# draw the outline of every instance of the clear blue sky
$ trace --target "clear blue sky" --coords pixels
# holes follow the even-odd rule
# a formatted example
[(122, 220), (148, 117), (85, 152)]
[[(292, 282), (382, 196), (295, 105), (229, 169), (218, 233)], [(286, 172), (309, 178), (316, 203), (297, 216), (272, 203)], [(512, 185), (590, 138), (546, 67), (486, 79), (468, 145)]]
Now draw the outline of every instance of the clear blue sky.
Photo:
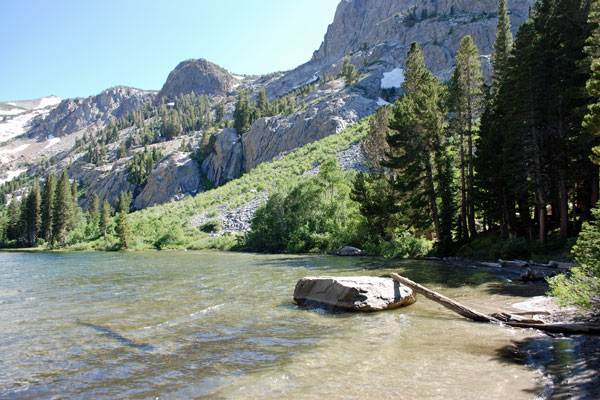
[(52, 94), (65, 98), (90, 96), (110, 87), (120, 85), (159, 90), (170, 72), (181, 61), (192, 58), (205, 58), (237, 74), (260, 74), (289, 69), (308, 61), (321, 42), (328, 26), (333, 20), (339, 0), (69, 0), (0, 0), (0, 101), (34, 99)]

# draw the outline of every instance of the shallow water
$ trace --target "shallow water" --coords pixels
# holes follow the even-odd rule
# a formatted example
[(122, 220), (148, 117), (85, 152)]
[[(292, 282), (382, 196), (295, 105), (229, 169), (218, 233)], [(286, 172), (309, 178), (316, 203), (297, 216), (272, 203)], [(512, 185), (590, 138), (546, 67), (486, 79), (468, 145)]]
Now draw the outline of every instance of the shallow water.
[(537, 289), (509, 284), (485, 272), (422, 262), (311, 256), (276, 256), (230, 253), (170, 252), (151, 252), (127, 254), (88, 253), (80, 254), (54, 254), (0, 253), (0, 398), (199, 398), (309, 398), (514, 399), (533, 398), (543, 390), (539, 373), (524, 364), (526, 360), (506, 354), (512, 343), (536, 336), (531, 332), (474, 323), (463, 319), (422, 297), (412, 306), (397, 310), (370, 314), (330, 313), (296, 307), (291, 300), (296, 281), (303, 276), (326, 275), (386, 275), (392, 270), (485, 312), (507, 307)]

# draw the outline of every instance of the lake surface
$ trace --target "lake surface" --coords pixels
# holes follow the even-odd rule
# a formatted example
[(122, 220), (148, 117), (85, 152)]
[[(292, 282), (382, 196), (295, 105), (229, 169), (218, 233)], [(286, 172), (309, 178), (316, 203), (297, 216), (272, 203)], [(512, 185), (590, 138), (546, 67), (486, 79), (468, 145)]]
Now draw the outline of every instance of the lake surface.
[(330, 398), (475, 399), (532, 399), (544, 389), (540, 373), (527, 366), (523, 354), (511, 358), (513, 343), (536, 337), (536, 333), (470, 322), (419, 296), (418, 303), (404, 309), (370, 314), (331, 313), (297, 307), (292, 300), (294, 286), (300, 277), (319, 275), (384, 275), (394, 271), (485, 312), (507, 309), (530, 291), (539, 289), (515, 286), (482, 271), (419, 262), (321, 256), (278, 256), (226, 253), (180, 252), (125, 253), (0, 253), (0, 398), (245, 398), (275, 398), (322, 399)]

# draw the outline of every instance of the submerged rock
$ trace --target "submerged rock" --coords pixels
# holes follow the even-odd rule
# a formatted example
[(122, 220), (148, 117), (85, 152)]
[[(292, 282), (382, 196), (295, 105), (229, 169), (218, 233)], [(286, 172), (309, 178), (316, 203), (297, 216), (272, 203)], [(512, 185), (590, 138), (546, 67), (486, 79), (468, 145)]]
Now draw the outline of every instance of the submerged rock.
[(319, 307), (334, 311), (361, 311), (365, 312), (386, 310), (411, 305), (416, 301), (416, 295), (411, 289), (400, 284), (391, 278), (358, 276), (354, 277), (304, 277), (296, 285), (294, 293), (294, 300), (297, 304)]

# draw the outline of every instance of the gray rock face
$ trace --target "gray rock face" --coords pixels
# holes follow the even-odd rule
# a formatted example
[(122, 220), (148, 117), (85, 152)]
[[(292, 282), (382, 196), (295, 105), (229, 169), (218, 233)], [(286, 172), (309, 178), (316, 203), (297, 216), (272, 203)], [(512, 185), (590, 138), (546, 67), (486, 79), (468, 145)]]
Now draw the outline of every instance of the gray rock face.
[(235, 129), (228, 128), (214, 134), (212, 139), (213, 143), (212, 147), (212, 151), (209, 155), (202, 163), (201, 171), (207, 178), (217, 186), (238, 176), (242, 173), (244, 156), (242, 143), (239, 139)]
[(57, 137), (64, 136), (91, 126), (101, 127), (110, 121), (122, 118), (129, 112), (136, 110), (155, 99), (155, 93), (128, 87), (119, 86), (107, 90), (96, 96), (64, 100), (44, 118), (34, 120), (28, 134), (31, 137), (45, 138), (51, 135)]
[(356, 277), (310, 277), (302, 278), (296, 285), (294, 293), (294, 301), (300, 304), (325, 308), (329, 310), (356, 311), (378, 311), (412, 305), (416, 300), (416, 296), (411, 289), (399, 284), (391, 278), (367, 277), (360, 276)]
[[(495, 39), (497, 0), (439, 0), (435, 1), (413, 0), (342, 0), (338, 6), (333, 23), (329, 26), (323, 42), (310, 61), (293, 70), (269, 86), (268, 93), (273, 96), (283, 94), (294, 86), (301, 85), (315, 75), (321, 78), (339, 72), (342, 57), (352, 54), (352, 62), (363, 72), (371, 72), (381, 78), (383, 72), (387, 72), (397, 67), (404, 68), (407, 52), (411, 43), (416, 40), (423, 49), (427, 67), (444, 80), (451, 76), (455, 56), (461, 40), (467, 34), (472, 36), (479, 49), (480, 54), (488, 55), (492, 53)], [(529, 7), (535, 0), (509, 0), (508, 4), (513, 32), (527, 19)], [(413, 10), (416, 18), (412, 19)]]
[(245, 164), (244, 171), (249, 171), (261, 163), (272, 160), (278, 156), (310, 143), (341, 131), (349, 125), (357, 122), (362, 118), (373, 113), (377, 107), (376, 103), (357, 94), (344, 92), (337, 96), (324, 99), (291, 116), (286, 116), (263, 118), (255, 122), (250, 131), (243, 136), (243, 144)]
[(232, 91), (239, 82), (228, 72), (224, 69), (204, 59), (192, 59), (180, 63), (169, 75), (162, 89), (159, 94), (159, 98), (173, 99), (178, 96), (189, 94), (193, 91), (197, 95), (204, 95), (222, 96)]
[(185, 197), (185, 195), (197, 195), (200, 185), (200, 170), (197, 162), (189, 157), (189, 155), (179, 152), (175, 152), (166, 157), (158, 163), (150, 176), (144, 188), (134, 199), (133, 204), (136, 209), (140, 209), (167, 202), (179, 200)]
[(127, 160), (121, 160), (111, 165), (107, 165), (100, 167), (96, 167), (92, 164), (76, 164), (69, 170), (70, 178), (75, 179), (80, 182), (82, 186), (87, 187), (86, 194), (86, 198), (79, 204), (85, 209), (91, 196), (95, 192), (101, 201), (107, 200), (110, 204), (114, 204), (115, 200), (118, 198), (121, 191), (133, 193), (137, 187), (128, 181), (129, 174), (126, 168)]

